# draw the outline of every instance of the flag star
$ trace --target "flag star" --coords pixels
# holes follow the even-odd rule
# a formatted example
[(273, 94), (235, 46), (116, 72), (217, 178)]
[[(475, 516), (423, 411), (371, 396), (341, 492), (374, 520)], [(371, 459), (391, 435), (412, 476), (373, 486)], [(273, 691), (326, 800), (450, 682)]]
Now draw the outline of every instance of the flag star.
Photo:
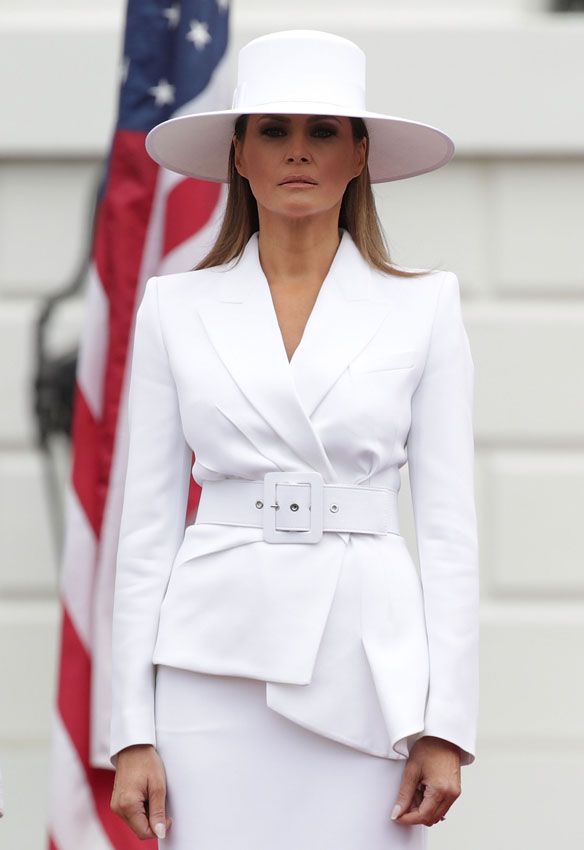
[(167, 19), (170, 28), (175, 29), (179, 23), (180, 17), (180, 7), (179, 3), (175, 3), (169, 7), (164, 9), (162, 13)]
[(186, 39), (192, 41), (195, 46), (198, 50), (203, 48), (211, 39), (208, 29), (208, 23), (196, 20), (192, 20), (190, 23), (191, 30), (186, 34)]
[(122, 85), (126, 83), (128, 76), (130, 64), (130, 57), (124, 56), (122, 61), (120, 74)]
[(163, 77), (156, 86), (150, 88), (149, 93), (153, 95), (157, 106), (164, 106), (173, 103), (175, 99), (174, 90), (175, 92), (175, 86), (171, 84), (165, 79)]
[(221, 11), (224, 11), (228, 9), (230, 0), (216, 0), (218, 6)]

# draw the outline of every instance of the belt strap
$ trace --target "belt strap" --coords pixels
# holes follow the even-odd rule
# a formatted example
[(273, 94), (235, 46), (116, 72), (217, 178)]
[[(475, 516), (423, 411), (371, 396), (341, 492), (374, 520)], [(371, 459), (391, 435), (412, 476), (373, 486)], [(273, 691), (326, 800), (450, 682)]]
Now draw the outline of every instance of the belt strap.
[(324, 484), (320, 473), (311, 471), (291, 472), (267, 472), (263, 479), (255, 480), (229, 478), (203, 482), (195, 524), (208, 523), (263, 528), (265, 540), (269, 542), (317, 542), (325, 531), (377, 534), (399, 533), (397, 491), (389, 488)]

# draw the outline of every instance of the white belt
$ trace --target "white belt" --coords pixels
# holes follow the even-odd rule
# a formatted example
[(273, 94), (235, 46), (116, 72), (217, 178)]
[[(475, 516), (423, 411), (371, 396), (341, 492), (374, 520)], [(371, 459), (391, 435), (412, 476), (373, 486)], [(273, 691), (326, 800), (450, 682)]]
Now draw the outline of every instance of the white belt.
[(263, 528), (266, 542), (297, 542), (316, 543), (321, 539), (324, 531), (378, 534), (399, 533), (397, 491), (389, 488), (324, 484), (320, 473), (313, 471), (279, 471), (266, 473), (263, 479), (253, 480), (230, 478), (203, 482), (195, 524), (209, 523)]

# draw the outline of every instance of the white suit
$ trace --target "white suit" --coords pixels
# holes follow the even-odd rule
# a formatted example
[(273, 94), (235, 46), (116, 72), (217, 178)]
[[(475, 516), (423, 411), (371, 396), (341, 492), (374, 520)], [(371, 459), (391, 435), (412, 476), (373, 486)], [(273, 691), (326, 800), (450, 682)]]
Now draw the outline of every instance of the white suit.
[[(461, 311), (458, 279), (452, 272), (429, 272), (418, 278), (402, 278), (371, 268), (345, 230), (296, 352), (288, 362), (269, 287), (259, 261), (257, 232), (251, 237), (238, 263), (149, 279), (137, 314), (129, 400), (130, 440), (114, 599), (111, 757), (130, 743), (156, 743), (154, 707), (154, 663), (265, 680), (267, 705), (294, 722), (362, 751), (393, 759), (406, 759), (413, 742), (426, 733), (460, 745), (463, 765), (474, 762), (478, 706), (478, 549), (474, 493), (473, 362)], [(192, 473), (198, 484), (226, 477), (257, 480), (273, 470), (316, 470), (326, 483), (400, 488), (400, 467), (408, 461), (420, 565), (419, 576), (402, 535), (326, 532), (316, 544), (266, 542), (261, 528), (197, 523), (183, 529), (192, 449), (196, 455)], [(342, 571), (360, 601), (360, 629), (343, 628), (342, 612), (335, 612), (335, 590)]]

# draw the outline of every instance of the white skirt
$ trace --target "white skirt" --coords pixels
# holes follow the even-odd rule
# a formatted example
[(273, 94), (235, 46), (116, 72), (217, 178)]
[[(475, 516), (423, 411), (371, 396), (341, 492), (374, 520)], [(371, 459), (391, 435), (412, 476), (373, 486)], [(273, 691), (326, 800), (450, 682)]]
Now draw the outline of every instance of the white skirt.
[(191, 671), (156, 664), (156, 695), (155, 700), (157, 747), (165, 768), (167, 788), (167, 814), (174, 819), (166, 838), (158, 843), (169, 850), (324, 850), (425, 850), (428, 828), (424, 825), (403, 825), (390, 820), (406, 761), (376, 757), (313, 732), (278, 714), (266, 705), (264, 680)]

